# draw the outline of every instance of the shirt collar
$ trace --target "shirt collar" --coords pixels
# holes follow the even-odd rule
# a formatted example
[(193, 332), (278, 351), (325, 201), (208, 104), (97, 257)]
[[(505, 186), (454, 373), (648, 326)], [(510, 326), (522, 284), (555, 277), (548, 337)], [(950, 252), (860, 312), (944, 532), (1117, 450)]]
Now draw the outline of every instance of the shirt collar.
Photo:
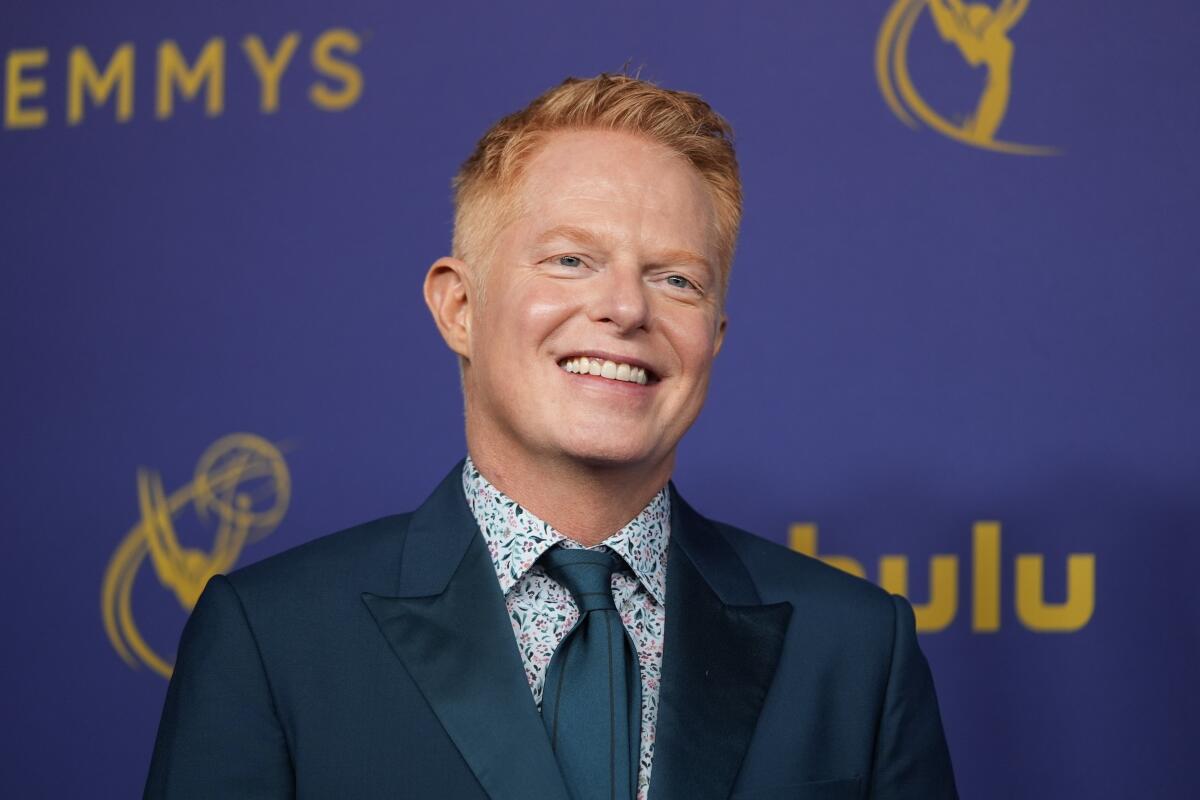
[[(503, 493), (483, 476), (468, 455), (465, 461), (462, 476), (465, 497), (488, 547), (502, 592), (507, 593), (547, 549), (567, 538)], [(666, 574), (665, 568), (666, 552), (670, 534), (670, 499), (667, 487), (663, 487), (637, 516), (599, 544), (611, 548), (627, 563), (641, 583), (659, 604), (665, 604)]]

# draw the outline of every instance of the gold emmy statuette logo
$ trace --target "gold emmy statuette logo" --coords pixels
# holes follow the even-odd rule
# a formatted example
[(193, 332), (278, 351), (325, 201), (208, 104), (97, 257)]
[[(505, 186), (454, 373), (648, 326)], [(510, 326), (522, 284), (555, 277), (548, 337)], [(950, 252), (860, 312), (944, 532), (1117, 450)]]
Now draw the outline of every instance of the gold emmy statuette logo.
[[(287, 510), (291, 492), (289, 471), (280, 451), (268, 441), (254, 434), (238, 433), (220, 438), (200, 456), (192, 482), (167, 495), (158, 472), (139, 468), (136, 478), (140, 520), (126, 535), (108, 563), (102, 586), (101, 606), (106, 633), (116, 652), (134, 669), (141, 663), (167, 678), (173, 667), (147, 644), (134, 621), (131, 598), (134, 581), (148, 555), (160, 585), (170, 589), (184, 610), (190, 613), (210, 577), (229, 571), (236, 563), (245, 544), (263, 539), (277, 527)], [(201, 523), (216, 523), (216, 535), (211, 551), (181, 546), (173, 521), (189, 503)]]
[[(1022, 144), (995, 139), (996, 133), (1005, 116), (1011, 92), (1011, 68), (1015, 48), (1008, 33), (1026, 12), (1030, 0), (1002, 0), (996, 5), (958, 0), (895, 0), (882, 23), (876, 47), (876, 75), (884, 99), (897, 117), (914, 129), (920, 128), (918, 121), (944, 135), (967, 145), (1003, 153), (1023, 155), (1054, 155), (1059, 151), (1052, 147)], [(975, 110), (956, 124), (934, 110), (920, 95), (908, 71), (908, 48), (914, 25), (927, 7), (940, 38), (955, 45), (963, 59), (973, 68), (986, 67), (986, 82)]]

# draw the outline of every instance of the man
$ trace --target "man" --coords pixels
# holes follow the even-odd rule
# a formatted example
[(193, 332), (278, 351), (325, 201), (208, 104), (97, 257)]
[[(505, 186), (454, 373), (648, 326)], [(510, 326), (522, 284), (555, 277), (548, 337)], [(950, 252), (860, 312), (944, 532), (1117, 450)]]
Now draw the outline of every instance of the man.
[(323, 538), (209, 582), (184, 631), (147, 783), (148, 797), (717, 798), (950, 798), (956, 795), (930, 673), (917, 645), (912, 610), (905, 600), (777, 545), (698, 515), (669, 482), (678, 443), (699, 413), (726, 327), (723, 303), (741, 211), (740, 185), (728, 125), (701, 99), (620, 75), (565, 82), (488, 131), (457, 177), (454, 255), (434, 262), (423, 287), (432, 316), (462, 368), (468, 453), (420, 508)]

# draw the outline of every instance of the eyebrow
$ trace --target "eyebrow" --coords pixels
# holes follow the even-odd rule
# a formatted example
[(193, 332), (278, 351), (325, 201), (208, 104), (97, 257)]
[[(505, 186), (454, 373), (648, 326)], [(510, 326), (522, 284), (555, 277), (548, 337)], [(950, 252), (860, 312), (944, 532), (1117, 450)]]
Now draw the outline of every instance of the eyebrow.
[(701, 255), (685, 249), (672, 249), (660, 253), (658, 257), (654, 259), (654, 264), (662, 266), (668, 266), (692, 263), (699, 264), (707, 269), (711, 270), (711, 266), (707, 258)]
[(541, 233), (534, 241), (534, 246), (541, 246), (557, 239), (568, 239), (586, 246), (601, 246), (603, 242), (602, 237), (588, 229), (573, 225), (565, 224), (553, 227)]
[[(541, 246), (558, 239), (567, 239), (585, 246), (603, 248), (606, 244), (604, 237), (589, 229), (574, 225), (565, 224), (550, 228), (538, 235), (534, 242), (534, 246)], [(711, 271), (712, 267), (707, 258), (690, 250), (679, 248), (673, 248), (661, 252), (652, 260), (655, 266), (667, 266), (690, 263), (698, 264)]]

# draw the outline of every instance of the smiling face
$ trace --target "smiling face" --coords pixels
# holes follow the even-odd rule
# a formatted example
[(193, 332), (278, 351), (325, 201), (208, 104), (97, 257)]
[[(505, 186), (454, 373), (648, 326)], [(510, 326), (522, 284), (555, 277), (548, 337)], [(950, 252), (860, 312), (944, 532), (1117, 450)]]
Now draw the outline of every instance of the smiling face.
[(514, 194), (516, 217), (499, 232), (481, 280), (485, 301), (465, 308), (463, 354), (469, 445), (484, 446), (514, 464), (533, 458), (547, 464), (567, 460), (601, 466), (670, 467), (677, 443), (699, 414), (724, 329), (712, 203), (700, 174), (685, 160), (648, 138), (620, 132), (582, 130), (551, 132), (531, 159)]

